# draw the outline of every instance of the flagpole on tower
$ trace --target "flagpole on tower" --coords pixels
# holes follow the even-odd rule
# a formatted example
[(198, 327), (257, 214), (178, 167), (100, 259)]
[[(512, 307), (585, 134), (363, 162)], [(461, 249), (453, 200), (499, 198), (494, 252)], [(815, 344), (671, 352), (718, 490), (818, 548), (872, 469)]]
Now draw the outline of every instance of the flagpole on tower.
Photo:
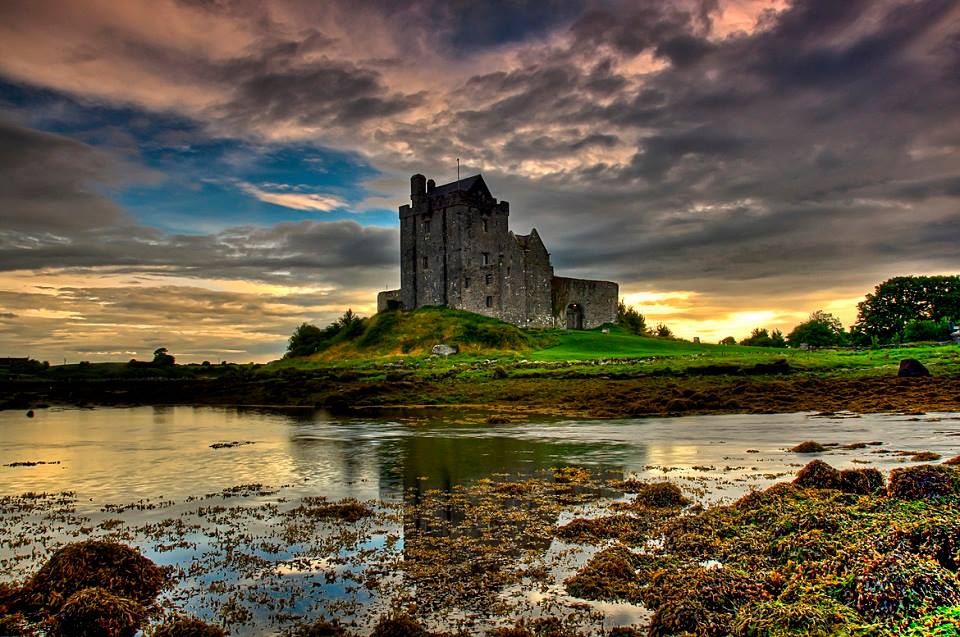
[(459, 192), (460, 188), (460, 162), (459, 158), (456, 159), (457, 163), (457, 189)]

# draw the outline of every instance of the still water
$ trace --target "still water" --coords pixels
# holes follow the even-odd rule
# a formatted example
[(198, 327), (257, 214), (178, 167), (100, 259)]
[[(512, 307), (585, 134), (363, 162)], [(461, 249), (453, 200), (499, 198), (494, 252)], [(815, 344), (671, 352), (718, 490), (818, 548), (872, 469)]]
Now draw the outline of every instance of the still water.
[[(878, 443), (858, 449), (834, 449), (820, 456), (836, 467), (873, 466), (885, 471), (910, 462), (908, 451), (933, 451), (945, 458), (960, 454), (960, 414), (889, 415), (815, 414), (743, 415), (599, 421), (544, 420), (480, 425), (458, 415), (403, 414), (377, 419), (342, 418), (311, 410), (277, 411), (226, 408), (142, 407), (39, 410), (31, 420), (21, 412), (0, 411), (0, 579), (19, 579), (36, 569), (53, 548), (81, 537), (110, 537), (136, 546), (155, 561), (181, 568), (183, 577), (167, 601), (193, 613), (231, 625), (234, 634), (270, 634), (295, 619), (334, 616), (363, 625), (404, 584), (396, 566), (410, 557), (403, 544), (422, 525), (411, 523), (408, 507), (424, 495), (491, 478), (515, 480), (549, 475), (553, 467), (576, 466), (617, 478), (671, 479), (702, 504), (728, 500), (789, 477), (811, 458), (786, 451), (790, 447), (809, 438), (824, 444)], [(332, 501), (348, 497), (371, 503), (378, 515), (354, 525), (329, 524), (304, 540), (289, 515), (304, 499), (320, 496)], [(539, 549), (560, 583), (585, 558), (556, 541)], [(642, 620), (643, 610), (623, 604), (592, 605), (604, 625)], [(539, 604), (565, 604), (561, 585), (545, 592), (511, 591), (531, 608)], [(358, 585), (372, 570), (380, 575), (374, 584)], [(575, 514), (568, 511), (555, 516), (558, 525)]]

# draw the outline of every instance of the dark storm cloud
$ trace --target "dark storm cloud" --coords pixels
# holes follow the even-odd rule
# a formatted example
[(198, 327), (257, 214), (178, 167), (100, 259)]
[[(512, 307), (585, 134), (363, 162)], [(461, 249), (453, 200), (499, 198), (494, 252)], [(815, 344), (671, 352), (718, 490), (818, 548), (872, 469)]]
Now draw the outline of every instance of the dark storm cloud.
[(0, 209), (3, 213), (3, 231), (45, 231), (54, 232), (111, 227), (129, 222), (126, 214), (113, 200), (93, 187), (93, 183), (117, 186), (149, 178), (149, 172), (138, 169), (123, 160), (66, 137), (30, 129), (0, 118)]

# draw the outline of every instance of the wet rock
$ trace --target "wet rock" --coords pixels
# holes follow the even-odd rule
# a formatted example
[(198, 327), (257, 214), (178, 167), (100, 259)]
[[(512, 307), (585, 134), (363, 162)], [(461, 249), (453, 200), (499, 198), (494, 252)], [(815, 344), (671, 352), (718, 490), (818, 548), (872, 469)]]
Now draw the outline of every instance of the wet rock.
[(433, 355), (446, 357), (455, 354), (459, 351), (457, 346), (453, 346), (446, 344), (441, 343), (433, 346), (431, 352)]
[(915, 359), (905, 359), (900, 361), (898, 373), (898, 377), (928, 377), (931, 375), (928, 369), (919, 361)]
[(842, 485), (842, 480), (840, 471), (819, 460), (813, 460), (801, 469), (798, 473), (793, 483), (798, 486), (806, 488), (829, 489), (840, 489)]
[(26, 412), (26, 417), (29, 418), (34, 418), (35, 416), (34, 410), (31, 409)]

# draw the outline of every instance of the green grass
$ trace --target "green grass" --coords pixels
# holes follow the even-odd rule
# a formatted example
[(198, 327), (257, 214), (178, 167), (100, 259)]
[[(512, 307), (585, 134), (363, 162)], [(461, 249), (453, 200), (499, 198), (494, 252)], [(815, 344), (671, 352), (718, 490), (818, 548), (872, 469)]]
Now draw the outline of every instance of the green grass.
[(762, 348), (691, 343), (687, 341), (634, 335), (619, 327), (613, 326), (606, 335), (600, 328), (586, 331), (551, 330), (556, 343), (532, 353), (526, 358), (530, 360), (545, 361), (563, 361), (626, 358), (666, 357), (692, 355), (706, 355), (724, 358), (730, 355), (749, 353), (760, 353), (769, 354), (783, 351)]

